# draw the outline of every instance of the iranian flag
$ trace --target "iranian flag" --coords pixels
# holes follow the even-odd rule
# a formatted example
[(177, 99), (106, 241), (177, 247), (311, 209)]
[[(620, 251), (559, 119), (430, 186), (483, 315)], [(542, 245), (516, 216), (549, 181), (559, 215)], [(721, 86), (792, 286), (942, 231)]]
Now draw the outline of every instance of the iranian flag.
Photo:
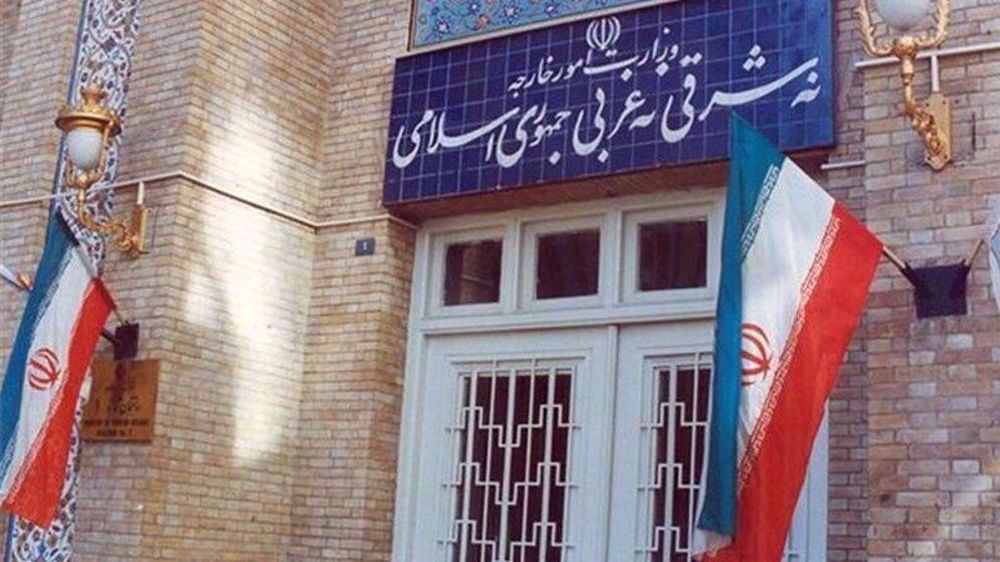
[(48, 527), (57, 511), (65, 477), (73, 427), (82, 386), (101, 331), (114, 304), (104, 285), (92, 270), (90, 259), (82, 250), (58, 212), (53, 212), (44, 250), (11, 353), (0, 396), (0, 508), (13, 513), (41, 527)]
[(722, 251), (722, 272), (717, 314), (715, 367), (708, 453), (693, 547), (709, 561), (775, 562), (781, 559), (825, 405), (869, 292), (882, 247), (879, 241), (839, 203), (752, 127), (734, 114), (731, 121), (732, 152)]

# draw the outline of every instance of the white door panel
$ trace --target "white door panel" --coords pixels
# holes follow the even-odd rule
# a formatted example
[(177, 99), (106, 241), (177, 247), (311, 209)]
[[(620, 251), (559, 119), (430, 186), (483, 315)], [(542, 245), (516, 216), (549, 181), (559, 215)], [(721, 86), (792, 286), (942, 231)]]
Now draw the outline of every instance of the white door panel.
[(541, 559), (581, 562), (603, 559), (605, 545), (611, 404), (606, 399), (613, 391), (613, 378), (609, 376), (608, 329), (588, 329), (481, 336), (455, 336), (430, 339), (421, 385), (419, 466), (413, 507), (416, 523), (412, 561), (517, 562)]
[(690, 523), (697, 505), (697, 489), (707, 425), (711, 360), (711, 326), (703, 323), (676, 326), (640, 326), (624, 328), (620, 334), (612, 512), (612, 524), (609, 560), (632, 562), (687, 560)]

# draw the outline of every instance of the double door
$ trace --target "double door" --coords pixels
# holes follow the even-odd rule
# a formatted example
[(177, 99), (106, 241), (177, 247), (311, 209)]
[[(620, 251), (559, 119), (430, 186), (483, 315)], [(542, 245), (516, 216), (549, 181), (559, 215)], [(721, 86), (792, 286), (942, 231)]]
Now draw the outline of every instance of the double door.
[[(691, 561), (690, 536), (697, 509), (700, 477), (706, 441), (712, 367), (710, 322), (673, 323), (428, 337), (415, 399), (408, 411), (414, 414), (410, 470), (401, 472), (401, 487), (406, 489), (400, 511), (407, 524), (397, 542), (396, 559), (423, 562), (683, 562)], [(786, 553), (789, 562), (825, 559), (825, 516), (825, 435), (821, 435)]]

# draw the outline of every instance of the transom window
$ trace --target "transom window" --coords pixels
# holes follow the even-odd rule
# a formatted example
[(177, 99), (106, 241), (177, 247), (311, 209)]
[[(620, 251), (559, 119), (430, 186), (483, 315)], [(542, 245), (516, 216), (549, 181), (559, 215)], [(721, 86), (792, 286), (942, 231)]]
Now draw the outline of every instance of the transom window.
[(549, 219), (536, 218), (534, 211), (513, 212), (477, 219), (457, 231), (447, 231), (448, 220), (441, 221), (442, 229), (432, 228), (429, 265), (430, 293), (419, 313), (425, 318), (481, 315), (502, 323), (504, 318), (570, 309), (604, 310), (660, 304), (685, 315), (692, 310), (710, 311), (713, 305), (721, 225), (721, 208), (717, 197), (689, 196), (686, 204), (659, 207), (616, 205), (596, 213), (593, 205), (567, 207), (565, 215)]
[(598, 293), (600, 262), (600, 229), (590, 229), (577, 231), (553, 232), (539, 236), (536, 241), (535, 284), (535, 298), (539, 300), (580, 296), (594, 295)]
[(638, 224), (638, 290), (642, 292), (705, 287), (707, 283), (708, 231), (707, 218), (694, 218), (685, 220), (670, 220)]

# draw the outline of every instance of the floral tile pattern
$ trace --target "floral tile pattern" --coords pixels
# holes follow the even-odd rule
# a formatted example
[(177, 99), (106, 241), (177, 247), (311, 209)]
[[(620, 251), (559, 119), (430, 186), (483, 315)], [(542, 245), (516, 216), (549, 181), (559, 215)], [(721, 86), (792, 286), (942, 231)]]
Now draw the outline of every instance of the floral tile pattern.
[(641, 0), (416, 0), (416, 17), (414, 22), (412, 43), (414, 47), (421, 47), (462, 38), (514, 28), (596, 10), (636, 3)]

